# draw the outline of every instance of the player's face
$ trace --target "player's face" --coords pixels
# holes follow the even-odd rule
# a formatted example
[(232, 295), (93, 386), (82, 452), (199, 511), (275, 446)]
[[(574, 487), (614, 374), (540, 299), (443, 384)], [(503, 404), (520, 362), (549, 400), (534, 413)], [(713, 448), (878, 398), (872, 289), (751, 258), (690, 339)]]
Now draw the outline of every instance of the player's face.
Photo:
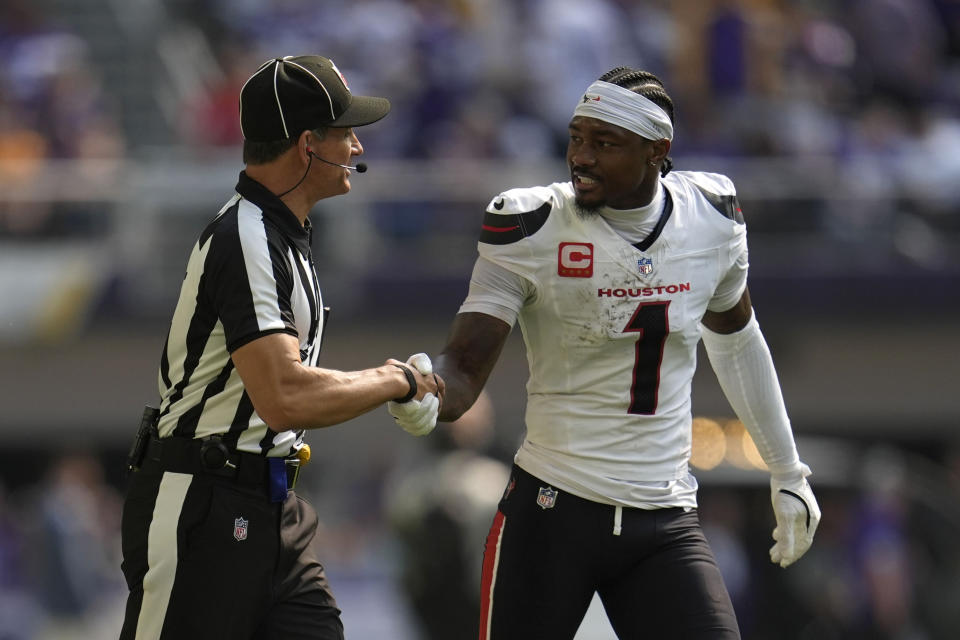
[(593, 118), (578, 116), (570, 121), (567, 161), (571, 174), (577, 205), (589, 211), (606, 205), (616, 209), (630, 209), (646, 205), (651, 201), (659, 168), (650, 166), (649, 162), (656, 157), (657, 153), (653, 142), (621, 127)]

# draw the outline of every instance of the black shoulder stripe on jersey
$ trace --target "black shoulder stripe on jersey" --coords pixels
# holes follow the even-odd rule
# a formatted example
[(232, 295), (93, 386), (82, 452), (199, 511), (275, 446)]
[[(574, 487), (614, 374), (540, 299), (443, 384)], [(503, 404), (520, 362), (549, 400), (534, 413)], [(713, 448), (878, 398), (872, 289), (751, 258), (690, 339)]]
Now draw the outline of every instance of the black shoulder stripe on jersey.
[(236, 216), (239, 208), (239, 201), (235, 203), (221, 215), (216, 216), (204, 229), (201, 233), (198, 240), (197, 247), (202, 248), (224, 218), (231, 216)]
[(669, 188), (664, 187), (664, 206), (656, 225), (647, 238), (633, 245), (640, 251), (645, 251), (658, 239), (671, 215), (673, 208), (673, 199)]
[(696, 185), (698, 189), (710, 203), (717, 210), (726, 217), (740, 224), (744, 224), (744, 221), (740, 205), (735, 195), (731, 195), (721, 196), (708, 191), (699, 185)]
[(480, 236), (480, 242), (497, 245), (511, 244), (536, 233), (545, 223), (551, 211), (552, 207), (550, 202), (546, 202), (536, 210), (519, 214), (512, 214), (504, 215), (487, 212), (484, 217), (482, 229)]

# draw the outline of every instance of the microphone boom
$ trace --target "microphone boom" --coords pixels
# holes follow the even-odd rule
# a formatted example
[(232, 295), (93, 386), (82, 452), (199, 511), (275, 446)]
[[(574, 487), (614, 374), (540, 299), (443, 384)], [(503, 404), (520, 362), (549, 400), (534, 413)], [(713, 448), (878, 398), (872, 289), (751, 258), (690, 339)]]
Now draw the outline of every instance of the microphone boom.
[(367, 171), (367, 163), (359, 162), (354, 166), (336, 163), (325, 159), (321, 157), (312, 151), (309, 151), (310, 156), (330, 165), (336, 166), (351, 170), (355, 170), (358, 173), (363, 173)]

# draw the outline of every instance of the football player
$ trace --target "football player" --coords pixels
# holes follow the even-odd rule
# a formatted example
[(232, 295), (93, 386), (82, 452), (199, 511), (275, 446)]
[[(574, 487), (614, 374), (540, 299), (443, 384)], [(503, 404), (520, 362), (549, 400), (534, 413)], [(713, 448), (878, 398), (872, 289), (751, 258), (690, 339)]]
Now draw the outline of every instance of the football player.
[[(697, 516), (697, 483), (688, 466), (691, 449), (691, 385), (701, 338), (724, 393), (753, 438), (771, 474), (772, 502), (776, 520), (770, 559), (785, 568), (809, 548), (821, 514), (806, 478), (811, 471), (799, 459), (772, 358), (755, 316), (747, 286), (748, 258), (745, 226), (732, 181), (722, 174), (672, 170), (673, 105), (660, 80), (650, 73), (619, 66), (589, 86), (576, 105), (569, 127), (568, 182), (505, 191), (492, 199), (486, 211), (469, 292), (452, 325), (447, 344), (434, 363), (419, 361), (421, 368), (435, 370), (447, 383), (440, 421), (454, 420), (470, 407), (482, 389), (515, 322), (521, 327), (529, 363), (526, 432), (487, 540), (482, 573), (481, 639), (573, 638), (596, 591), (619, 638), (740, 638), (733, 606)], [(424, 434), (434, 424), (428, 410), (391, 403), (390, 413), (409, 430)]]

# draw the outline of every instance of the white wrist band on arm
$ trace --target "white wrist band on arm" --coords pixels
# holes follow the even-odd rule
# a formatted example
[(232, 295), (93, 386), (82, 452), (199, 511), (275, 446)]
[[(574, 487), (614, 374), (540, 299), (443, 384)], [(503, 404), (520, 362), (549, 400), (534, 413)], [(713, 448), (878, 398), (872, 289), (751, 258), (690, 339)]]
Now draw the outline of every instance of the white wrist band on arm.
[(751, 318), (745, 327), (733, 334), (718, 334), (702, 325), (702, 336), (708, 357), (725, 396), (753, 439), (761, 456), (774, 476), (796, 475), (801, 469), (793, 435), (772, 357), (754, 313)]

